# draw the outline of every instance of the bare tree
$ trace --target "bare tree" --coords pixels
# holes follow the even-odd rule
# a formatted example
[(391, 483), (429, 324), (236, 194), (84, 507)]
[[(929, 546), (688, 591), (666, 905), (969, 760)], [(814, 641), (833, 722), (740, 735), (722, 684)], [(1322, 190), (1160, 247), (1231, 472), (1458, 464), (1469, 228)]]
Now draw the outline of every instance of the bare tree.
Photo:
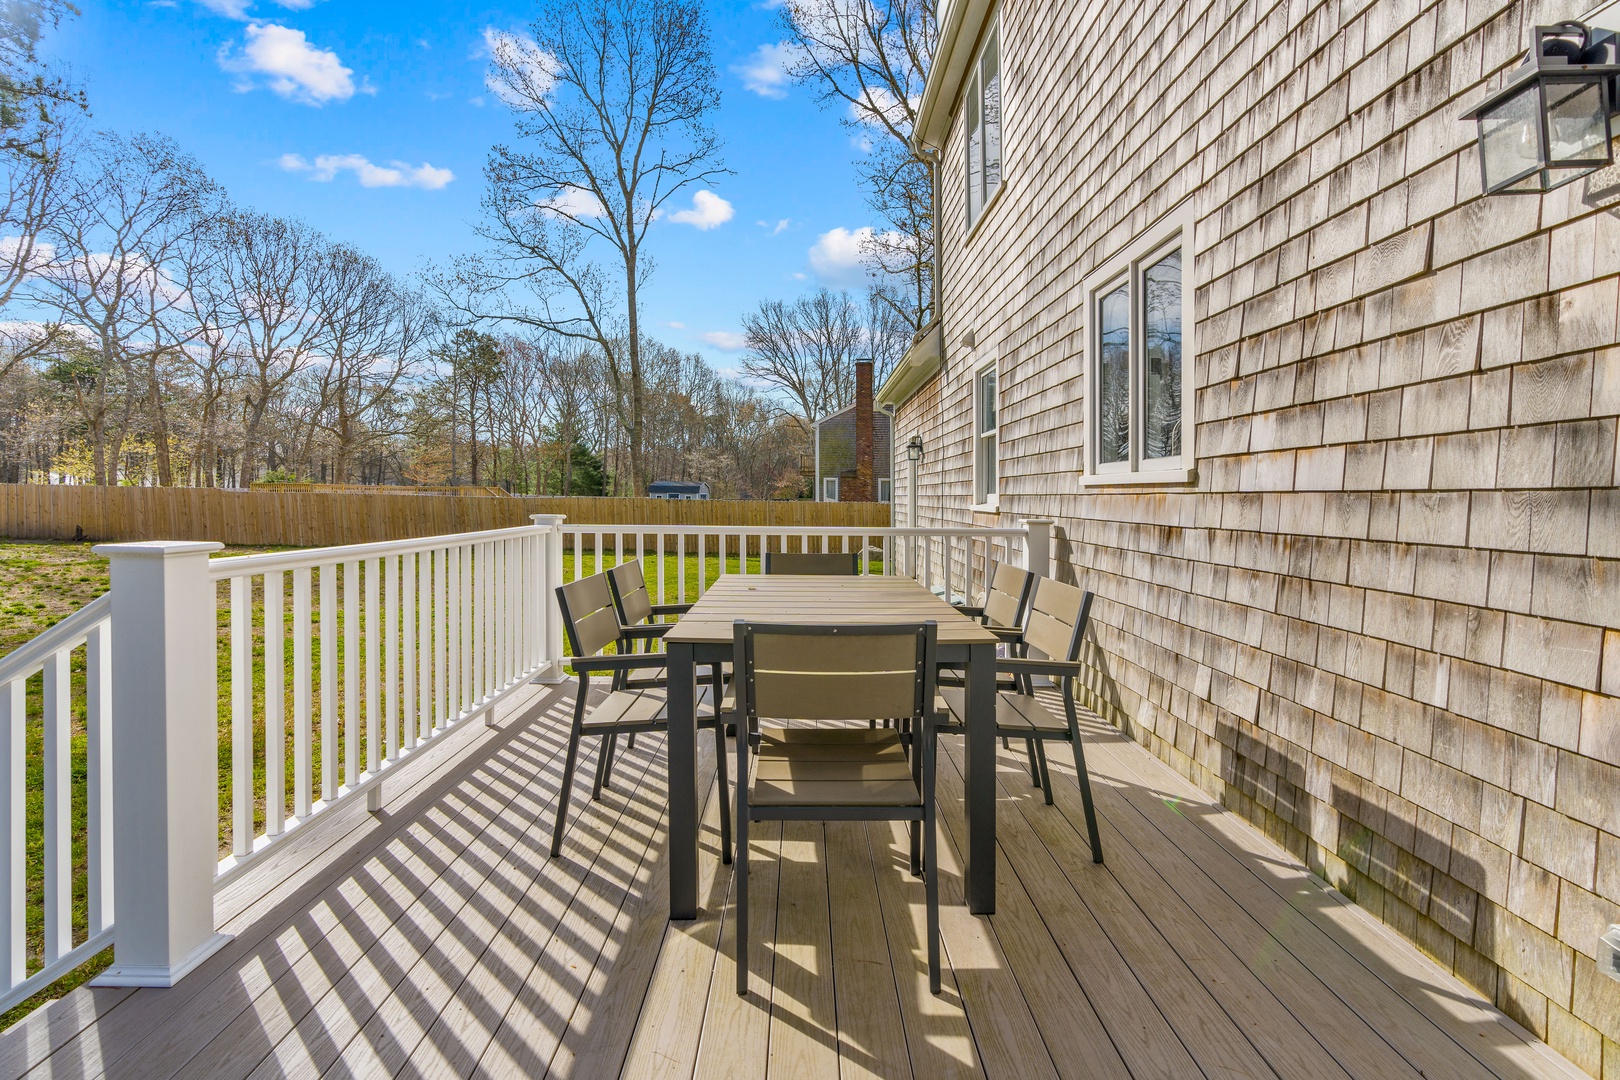
[(936, 172), (913, 154), (911, 142), (921, 98), (938, 37), (935, 0), (785, 0), (780, 19), (795, 55), (789, 73), (802, 83), (815, 88), (822, 101), (844, 111), (844, 122), (867, 138), (868, 153), (856, 163), (871, 205), (892, 227), (874, 231), (866, 252), (877, 272), (906, 282), (905, 290), (885, 290), (880, 297), (894, 306), (916, 332), (931, 320), (933, 307), (934, 210), (937, 200)]
[(45, 158), (51, 155), (50, 135), (66, 114), (86, 110), (85, 95), (47, 67), (38, 56), (38, 45), (45, 31), (79, 10), (66, 0), (3, 0), (0, 4), (0, 153)]
[[(717, 137), (707, 121), (719, 102), (703, 4), (695, 0), (543, 0), (529, 40), (507, 35), (493, 40), (489, 84), (514, 113), (523, 148), (497, 146), (486, 169), (485, 220), (478, 231), (492, 249), (483, 257), (461, 260), (444, 290), (467, 315), (479, 319), (506, 319), (593, 344), (605, 359), (622, 409), (619, 419), (629, 447), (631, 481), (639, 491), (644, 481), (643, 463), (646, 384), (641, 362), (640, 293), (653, 266), (647, 242), (650, 225), (679, 193), (723, 174)], [(533, 302), (516, 302), (511, 287), (527, 287)]]
[(896, 341), (909, 341), (910, 334), (898, 321), (891, 304), (870, 294), (864, 309), (845, 292), (834, 293), (822, 288), (791, 303), (779, 300), (762, 301), (757, 311), (742, 317), (747, 349), (740, 366), (749, 377), (788, 396), (798, 408), (797, 418), (806, 433), (817, 419), (848, 406), (853, 399), (855, 358), (873, 358), (881, 381), (897, 358)]

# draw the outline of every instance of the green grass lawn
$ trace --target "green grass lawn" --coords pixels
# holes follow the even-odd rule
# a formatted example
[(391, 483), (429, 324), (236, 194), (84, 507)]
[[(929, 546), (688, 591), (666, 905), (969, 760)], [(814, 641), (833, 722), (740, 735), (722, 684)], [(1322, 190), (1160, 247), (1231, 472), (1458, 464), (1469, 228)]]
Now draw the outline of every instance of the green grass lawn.
[[(85, 543), (17, 542), (0, 540), (0, 656), (8, 653), (108, 590), (108, 564)], [(43, 765), (42, 676), (28, 681), (27, 776), (27, 933), (30, 971), (43, 963)], [(75, 942), (87, 938), (85, 812), (84, 650), (73, 654), (72, 790)], [(221, 581), (218, 610), (220, 855), (231, 852), (233, 751), (229, 584)], [(644, 572), (656, 603), (677, 603), (684, 579), (686, 602), (697, 600), (700, 575), (705, 588), (723, 574), (743, 570), (743, 557), (733, 550), (723, 562), (717, 554), (666, 554), (662, 561), (664, 587), (659, 596), (657, 555), (644, 556)], [(263, 604), (262, 588), (255, 586), (253, 598), (254, 759), (254, 833), (262, 831), (265, 822), (266, 774), (263, 710), (265, 687)], [(288, 641), (284, 654), (286, 738), (285, 811), (291, 816), (294, 785), (292, 747), (292, 577), (284, 574), (283, 619)], [(0, 1029), (10, 1025), (41, 1003), (56, 998), (100, 972), (112, 958), (107, 949), (89, 963), (0, 1017)], [(312, 613), (312, 732), (314, 797), (318, 800), (323, 749), (320, 738), (320, 638), (318, 610)], [(614, 552), (564, 552), (564, 580), (575, 580), (577, 570), (588, 575), (616, 564)], [(337, 667), (340, 680), (344, 677), (343, 620), (340, 606), (337, 623)], [(746, 573), (761, 572), (759, 556), (746, 557)], [(233, 548), (219, 554), (236, 555), (279, 549)], [(355, 751), (363, 761), (367, 750), (363, 728)], [(342, 783), (344, 761), (337, 760), (337, 784)], [(871, 572), (881, 573), (881, 563), (874, 559)]]

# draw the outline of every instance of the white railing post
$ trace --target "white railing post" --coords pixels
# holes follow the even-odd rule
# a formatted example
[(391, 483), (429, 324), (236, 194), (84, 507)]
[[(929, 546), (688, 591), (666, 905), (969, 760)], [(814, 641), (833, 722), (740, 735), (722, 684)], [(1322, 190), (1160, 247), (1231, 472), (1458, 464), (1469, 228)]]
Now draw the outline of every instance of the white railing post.
[(1026, 532), (1026, 569), (1040, 577), (1050, 576), (1051, 564), (1051, 540), (1054, 523), (1053, 519), (1034, 518), (1023, 521)]
[(114, 847), (115, 963), (94, 981), (100, 985), (170, 987), (230, 939), (215, 932), (213, 896), (218, 859), (217, 646), (215, 585), (209, 574), (208, 555), (222, 547), (218, 543), (161, 541), (97, 546), (95, 552), (110, 559), (112, 610), (112, 666), (117, 696), (112, 718), (114, 819), (120, 826)]
[[(540, 668), (534, 682), (557, 684), (565, 680), (563, 657), (563, 632), (560, 610), (555, 601), (553, 590), (563, 582), (563, 525), (567, 515), (555, 514), (533, 514), (530, 518), (534, 525), (546, 530), (539, 546), (541, 564), (531, 578), (531, 595), (528, 599), (541, 614), (544, 644)], [(581, 547), (576, 541), (575, 560), (576, 577), (580, 573)]]

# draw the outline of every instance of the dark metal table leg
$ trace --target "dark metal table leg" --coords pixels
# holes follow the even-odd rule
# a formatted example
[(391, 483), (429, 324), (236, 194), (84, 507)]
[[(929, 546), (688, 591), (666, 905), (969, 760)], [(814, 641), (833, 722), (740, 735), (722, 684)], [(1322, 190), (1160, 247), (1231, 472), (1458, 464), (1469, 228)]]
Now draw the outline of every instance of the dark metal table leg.
[(965, 740), (965, 790), (968, 837), (965, 868), (967, 901), (970, 913), (978, 915), (994, 914), (996, 905), (996, 822), (995, 647), (992, 643), (970, 646), (966, 674), (967, 718)]
[(673, 921), (695, 919), (698, 913), (697, 894), (698, 822), (695, 768), (695, 659), (693, 645), (670, 642), (667, 653), (669, 727), (667, 746), (669, 806), (670, 916)]

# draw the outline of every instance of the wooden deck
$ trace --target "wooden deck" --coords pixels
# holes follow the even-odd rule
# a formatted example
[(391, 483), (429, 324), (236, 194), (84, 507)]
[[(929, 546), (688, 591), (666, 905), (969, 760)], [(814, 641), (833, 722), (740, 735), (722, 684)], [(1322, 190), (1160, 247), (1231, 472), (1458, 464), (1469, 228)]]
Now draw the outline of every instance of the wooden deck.
[[(753, 994), (741, 1000), (732, 991), (729, 869), (720, 865), (712, 783), (705, 824), (698, 921), (667, 923), (661, 739), (620, 754), (613, 792), (598, 803), (576, 798), (564, 859), (545, 858), (570, 698), (566, 691), (537, 688), (489, 729), (479, 727), (398, 772), (381, 815), (345, 810), (219, 897), (220, 920), (236, 940), (173, 990), (79, 989), (0, 1036), (3, 1075), (148, 1077), (343, 1076), (836, 1076), (1468, 1078), (1584, 1076), (1141, 749), (1099, 723), (1089, 731), (1107, 864), (1091, 865), (1070, 760), (1053, 751), (1057, 806), (1043, 806), (1016, 754), (1002, 753), (998, 914), (976, 919), (961, 906), (959, 740), (941, 757), (944, 994), (929, 995), (921, 943), (922, 885), (905, 874), (906, 847), (899, 826), (847, 824), (755, 827)], [(711, 741), (699, 767), (713, 777)]]

